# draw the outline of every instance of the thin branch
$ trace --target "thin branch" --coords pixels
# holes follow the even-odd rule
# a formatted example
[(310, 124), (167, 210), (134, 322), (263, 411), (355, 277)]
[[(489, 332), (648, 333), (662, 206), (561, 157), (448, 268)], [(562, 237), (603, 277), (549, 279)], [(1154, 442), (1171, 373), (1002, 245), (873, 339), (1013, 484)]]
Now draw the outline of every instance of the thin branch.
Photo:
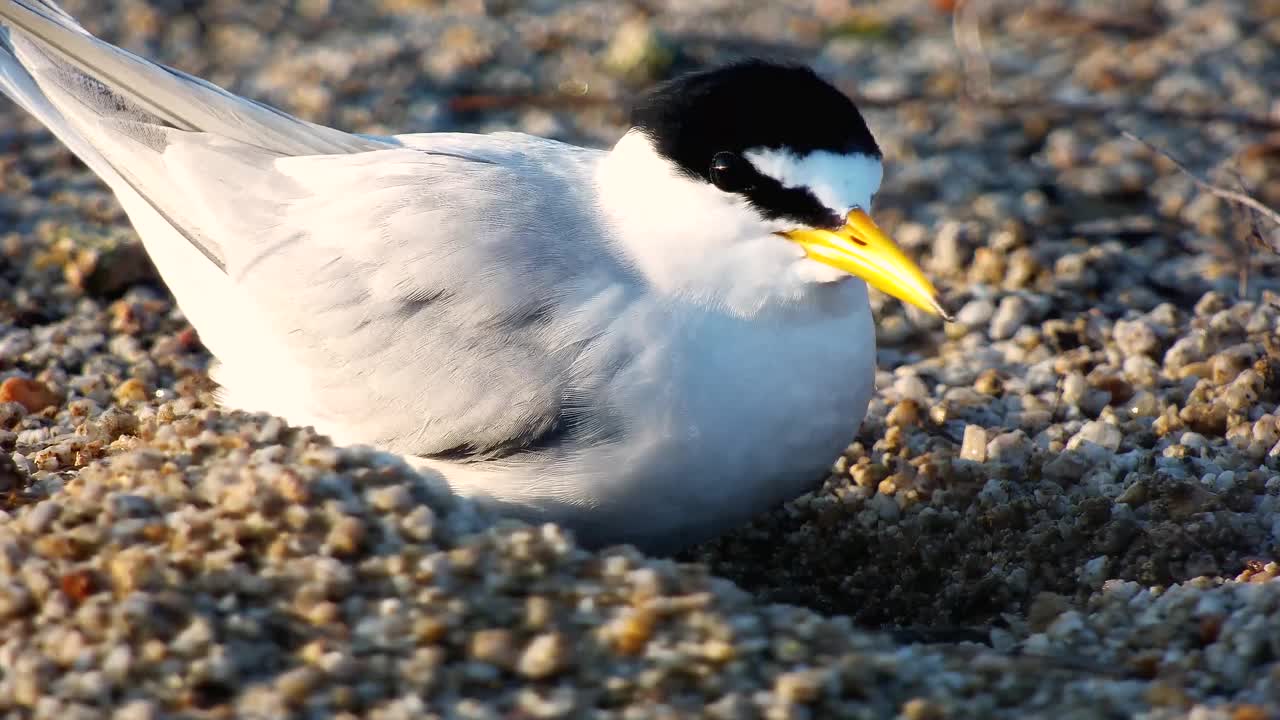
[(979, 3), (983, 0), (958, 0), (952, 11), (952, 32), (954, 42), (960, 54), (964, 93), (973, 100), (984, 100), (992, 97), (992, 74), (989, 60), (982, 40), (980, 8)]
[(1138, 10), (1135, 14), (1131, 8), (1124, 8), (1120, 13), (1083, 11), (1065, 8), (1052, 4), (1033, 3), (1022, 11), (1022, 19), (1037, 24), (1053, 24), (1062, 32), (1078, 34), (1097, 33), (1117, 33), (1132, 37), (1137, 36), (1144, 37), (1157, 34), (1161, 30), (1160, 18), (1153, 9)]
[[(1250, 239), (1254, 240), (1260, 244), (1266, 245), (1265, 233), (1264, 233), (1259, 219), (1260, 213), (1255, 209), (1247, 206), (1245, 209), (1249, 220), (1250, 230)], [(1231, 172), (1235, 176), (1237, 184), (1240, 188), (1242, 192), (1247, 190), (1247, 184), (1237, 168), (1232, 167)]]
[(1280, 213), (1272, 209), (1249, 195), (1213, 184), (1191, 170), (1168, 152), (1131, 132), (1127, 130), (1122, 130), (1122, 134), (1127, 138), (1142, 144), (1154, 152), (1164, 157), (1189, 178), (1200, 189), (1229, 202), (1241, 205), (1255, 211), (1280, 227)]
[[(1250, 251), (1251, 240), (1264, 247), (1267, 243), (1259, 221), (1259, 213), (1251, 208), (1234, 205), (1247, 219), (1249, 224), (1249, 233), (1241, 242), (1243, 250), (1239, 257), (1240, 264), (1238, 282), (1238, 295), (1243, 298), (1248, 296), (1253, 263), (1253, 255)], [(1247, 183), (1235, 166), (1228, 167), (1242, 193), (1247, 191)]]
[[(993, 98), (987, 103), (995, 109), (1025, 112), (1029, 111), (1056, 112), (1075, 117), (1087, 117), (1105, 114), (1132, 114), (1194, 123), (1221, 122), (1243, 128), (1266, 131), (1280, 130), (1280, 117), (1276, 117), (1233, 110), (1191, 110), (1140, 103), (1122, 103), (1099, 100), (1085, 100), (1069, 101), (1035, 97), (1008, 97), (1004, 98)], [(929, 102), (935, 98), (925, 98)]]
[[(974, 4), (980, 0), (960, 0), (953, 10), (952, 27), (954, 41), (961, 56), (964, 93), (986, 101), (994, 107), (999, 99), (993, 96), (990, 64), (982, 43), (981, 19)], [(1262, 237), (1257, 218), (1262, 215), (1280, 227), (1280, 214), (1248, 194), (1214, 184), (1192, 171), (1170, 153), (1115, 123), (1113, 109), (1100, 117), (1103, 123), (1121, 132), (1124, 137), (1142, 144), (1150, 150), (1167, 159), (1193, 182), (1201, 190), (1228, 202), (1235, 208), (1244, 207), (1249, 213), (1252, 234)], [(1241, 296), (1247, 294), (1250, 266), (1247, 239), (1245, 252), (1241, 253), (1238, 274), (1238, 283)], [(1280, 235), (1272, 247), (1273, 251), (1280, 252)], [(1236, 176), (1243, 189), (1243, 180)]]

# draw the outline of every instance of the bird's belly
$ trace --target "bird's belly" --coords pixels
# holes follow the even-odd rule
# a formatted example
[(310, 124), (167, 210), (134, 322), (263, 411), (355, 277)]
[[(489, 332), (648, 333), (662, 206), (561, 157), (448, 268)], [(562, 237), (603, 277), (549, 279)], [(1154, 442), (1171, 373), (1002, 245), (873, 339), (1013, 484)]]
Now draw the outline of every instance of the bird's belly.
[(791, 322), (736, 321), (711, 314), (647, 310), (648, 317), (615, 325), (610, 341), (628, 357), (624, 368), (593, 396), (595, 404), (613, 408), (622, 430), (607, 441), (574, 443), (558, 456), (533, 456), (511, 466), (500, 463), (461, 464), (419, 460), (418, 468), (438, 472), (454, 491), (473, 498), (501, 513), (535, 521), (554, 521), (571, 528), (587, 546), (632, 543), (652, 552), (670, 552), (713, 537), (817, 486), (838, 454), (855, 436), (874, 385), (875, 335), (864, 285), (858, 282), (825, 314), (800, 316)]
[(796, 324), (722, 324), (711, 321), (691, 327), (666, 346), (659, 368), (636, 368), (663, 381), (629, 385), (648, 397), (648, 404), (634, 399), (628, 405), (645, 408), (643, 416), (631, 418), (631, 428), (614, 474), (601, 473), (592, 494), (604, 540), (622, 539), (652, 549), (675, 548), (713, 536), (816, 486), (839, 453), (852, 440), (864, 415), (874, 382), (874, 331), (864, 288), (845, 313)]

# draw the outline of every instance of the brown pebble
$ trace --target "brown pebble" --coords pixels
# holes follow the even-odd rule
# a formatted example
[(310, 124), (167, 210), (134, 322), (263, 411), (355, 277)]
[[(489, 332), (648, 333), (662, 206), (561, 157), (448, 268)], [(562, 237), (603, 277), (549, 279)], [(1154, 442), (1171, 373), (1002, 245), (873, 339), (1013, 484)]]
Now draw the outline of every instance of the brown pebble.
[(1179, 417), (1189, 428), (1198, 433), (1210, 437), (1219, 437), (1224, 435), (1227, 429), (1227, 413), (1224, 407), (1215, 404), (1213, 405), (1194, 405), (1183, 408), (1179, 413)]
[(913, 426), (919, 424), (921, 415), (920, 403), (913, 399), (905, 399), (894, 406), (887, 415), (886, 422), (890, 427), (900, 427)]
[(546, 627), (554, 619), (555, 608), (554, 604), (549, 598), (539, 595), (531, 595), (526, 599), (525, 608), (525, 627), (536, 630)]
[(966, 426), (963, 436), (961, 448), (961, 459), (982, 463), (986, 461), (986, 450), (988, 442), (988, 435), (985, 428), (971, 424)]
[(1042, 592), (1036, 595), (1029, 608), (1027, 620), (1030, 627), (1034, 632), (1041, 632), (1047, 629), (1058, 616), (1069, 609), (1070, 605), (1066, 598), (1056, 593)]
[(40, 381), (19, 377), (10, 377), (0, 384), (0, 403), (15, 402), (21, 405), (30, 413), (36, 413), (50, 407), (56, 407), (61, 401), (61, 397), (46, 385)]
[(164, 542), (169, 538), (170, 534), (168, 526), (161, 522), (150, 523), (143, 527), (141, 531), (141, 537), (150, 543), (157, 544)]
[(980, 374), (976, 379), (974, 385), (974, 389), (983, 395), (994, 396), (1000, 395), (1003, 391), (1004, 384), (1004, 380), (1000, 372), (994, 369), (987, 369)]
[(1131, 485), (1116, 498), (1115, 503), (1124, 504), (1136, 507), (1143, 505), (1148, 500), (1148, 495), (1146, 483), (1140, 480)]
[(931, 701), (921, 698), (913, 698), (904, 703), (901, 709), (901, 715), (907, 720), (940, 720), (946, 715), (941, 707)]
[(284, 701), (291, 706), (301, 705), (312, 694), (313, 689), (321, 682), (321, 676), (314, 668), (303, 666), (282, 673), (276, 678), (275, 685), (277, 690)]
[(113, 393), (116, 400), (123, 404), (146, 401), (148, 394), (146, 385), (141, 381), (135, 378), (131, 378), (126, 380), (116, 387)]
[(180, 345), (185, 349), (195, 349), (201, 344), (196, 330), (189, 326), (178, 332), (176, 337)]
[(734, 645), (729, 642), (721, 640), (711, 640), (704, 644), (701, 649), (703, 657), (715, 663), (722, 664), (726, 663), (732, 660), (738, 655)]
[(43, 535), (33, 542), (32, 547), (39, 555), (51, 559), (77, 561), (85, 559), (90, 555), (91, 549), (81, 540), (65, 533)]
[(328, 534), (327, 542), (334, 553), (339, 556), (348, 556), (357, 553), (362, 546), (366, 533), (364, 525), (359, 518), (349, 516), (344, 516), (333, 524)]
[(302, 615), (313, 625), (319, 627), (323, 627), (332, 625), (338, 621), (342, 614), (341, 610), (336, 603), (326, 601), (317, 603), (306, 610)]
[(446, 622), (435, 616), (427, 616), (417, 619), (414, 623), (412, 632), (415, 640), (422, 644), (433, 645), (443, 641), (447, 635), (449, 628)]
[(625, 614), (613, 621), (611, 625), (614, 647), (619, 653), (627, 655), (638, 655), (644, 650), (653, 633), (656, 618), (653, 612), (647, 608), (637, 608), (626, 611)]
[(513, 667), (517, 659), (514, 634), (504, 628), (478, 630), (470, 638), (468, 646), (468, 654), (471, 659), (490, 664), (507, 670)]
[(89, 571), (79, 570), (62, 575), (59, 581), (60, 588), (65, 595), (78, 605), (95, 592), (95, 584), (93, 576)]
[(274, 483), (276, 491), (288, 502), (295, 505), (302, 505), (310, 502), (311, 494), (308, 486), (303, 479), (296, 471), (287, 468), (277, 476)]
[(774, 693), (782, 701), (793, 704), (809, 704), (815, 702), (821, 694), (823, 677), (814, 671), (796, 671), (783, 673), (777, 677), (774, 687)]
[(969, 270), (969, 276), (973, 281), (996, 285), (1003, 281), (1007, 270), (1007, 266), (1004, 254), (996, 251), (991, 248), (983, 246), (975, 250), (974, 258)]
[(1139, 653), (1132, 658), (1128, 663), (1129, 668), (1136, 677), (1147, 680), (1151, 680), (1158, 676), (1161, 668), (1161, 653), (1158, 651), (1145, 651)]
[(1216, 615), (1209, 615), (1200, 619), (1198, 629), (1199, 640), (1204, 645), (1215, 643), (1220, 636), (1224, 621), (1223, 617)]
[(1267, 720), (1270, 716), (1265, 709), (1257, 705), (1241, 705), (1232, 709), (1230, 716), (1230, 720)]
[(1153, 431), (1159, 438), (1178, 431), (1185, 427), (1183, 420), (1180, 417), (1176, 407), (1171, 405), (1155, 420), (1152, 426)]
[(876, 487), (889, 473), (887, 467), (881, 464), (862, 463), (854, 466), (850, 471), (850, 477), (857, 486), (867, 488)]
[[(899, 427), (889, 427), (882, 438), (883, 448), (884, 452), (896, 453), (905, 447), (905, 442), (902, 429)], [(881, 446), (877, 444), (877, 450)]]
[(1134, 396), (1133, 386), (1118, 373), (1104, 372), (1090, 372), (1087, 379), (1092, 386), (1107, 391), (1111, 397), (1111, 404), (1122, 404)]
[(1159, 707), (1186, 708), (1191, 706), (1193, 701), (1183, 688), (1164, 683), (1155, 683), (1146, 691), (1146, 701), (1152, 705)]
[(124, 595), (147, 587), (160, 578), (152, 557), (138, 547), (124, 549), (112, 557), (107, 563), (107, 568), (111, 576), (117, 594)]
[(135, 335), (141, 332), (142, 328), (133, 304), (124, 300), (119, 300), (111, 304), (108, 309), (111, 318), (109, 327), (114, 331), (131, 335)]

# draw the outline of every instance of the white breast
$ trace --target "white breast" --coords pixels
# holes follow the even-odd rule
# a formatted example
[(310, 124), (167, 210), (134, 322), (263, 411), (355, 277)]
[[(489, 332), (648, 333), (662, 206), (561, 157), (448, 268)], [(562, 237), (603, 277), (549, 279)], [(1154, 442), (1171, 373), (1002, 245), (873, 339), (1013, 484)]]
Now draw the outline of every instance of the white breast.
[[(818, 485), (833, 460), (855, 435), (874, 387), (875, 333), (864, 283), (852, 278), (824, 288), (817, 307), (799, 306), (769, 319), (741, 320), (708, 311), (650, 305), (633, 307), (611, 329), (619, 343), (643, 342), (641, 353), (611, 385), (611, 403), (626, 414), (628, 432), (614, 443), (583, 449), (571, 463), (537, 472), (430, 463), (457, 491), (498, 500), (503, 513), (563, 523), (590, 545), (630, 542), (652, 551), (670, 550), (710, 538)], [(559, 499), (549, 502), (546, 489), (554, 487)], [(540, 497), (520, 497), (534, 489)]]

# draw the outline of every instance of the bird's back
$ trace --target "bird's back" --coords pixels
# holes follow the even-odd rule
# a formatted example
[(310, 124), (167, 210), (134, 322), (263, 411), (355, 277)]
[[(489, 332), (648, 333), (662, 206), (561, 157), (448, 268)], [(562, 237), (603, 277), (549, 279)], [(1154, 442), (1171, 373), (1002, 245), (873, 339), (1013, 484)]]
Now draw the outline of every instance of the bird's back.
[(167, 284), (221, 366), (216, 374), (231, 405), (281, 414), (296, 424), (313, 424), (342, 441), (374, 444), (407, 454), (483, 457), (515, 451), (562, 426), (561, 408), (582, 373), (570, 368), (597, 320), (577, 309), (568, 322), (561, 307), (570, 298), (622, 292), (626, 272), (601, 243), (573, 241), (604, 232), (591, 218), (590, 173), (600, 153), (518, 134), (475, 136), (453, 134), (368, 138), (313, 125), (128, 53), (91, 36), (55, 6), (41, 0), (2, 0), (0, 9), (6, 37), (0, 49), (0, 89), (43, 122), (114, 190)]

